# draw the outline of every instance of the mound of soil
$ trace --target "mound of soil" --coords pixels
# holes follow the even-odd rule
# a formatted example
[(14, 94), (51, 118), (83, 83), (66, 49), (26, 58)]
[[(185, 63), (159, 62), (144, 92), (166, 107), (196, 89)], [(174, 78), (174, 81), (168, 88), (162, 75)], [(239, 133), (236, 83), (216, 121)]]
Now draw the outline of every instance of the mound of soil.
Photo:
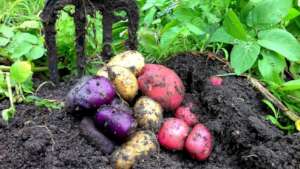
[[(135, 165), (134, 169), (156, 169), (160, 168), (169, 169), (280, 169), (300, 169), (300, 134), (286, 135), (266, 121), (264, 117), (267, 113), (260, 101), (262, 97), (250, 86), (246, 79), (231, 76), (225, 77), (223, 85), (219, 87), (212, 87), (207, 80), (211, 75), (226, 73), (223, 64), (210, 60), (206, 57), (201, 55), (182, 54), (167, 62), (167, 66), (175, 70), (183, 80), (188, 92), (192, 94), (202, 104), (199, 113), (199, 120), (203, 123), (212, 131), (214, 138), (214, 144), (213, 153), (207, 161), (201, 162), (193, 160), (184, 152), (171, 152), (162, 148), (158, 154), (154, 154), (138, 161)], [(7, 125), (0, 121), (0, 169), (15, 169), (19, 168), (36, 169), (111, 169), (110, 156), (105, 156), (100, 150), (93, 146), (81, 135), (79, 127), (80, 120), (62, 111), (52, 111), (45, 108), (40, 108), (30, 105), (17, 105), (17, 114), (13, 122)], [(55, 89), (44, 87), (38, 95), (48, 98), (62, 100), (74, 82), (65, 82)], [(8, 101), (1, 101), (0, 111), (8, 106)]]

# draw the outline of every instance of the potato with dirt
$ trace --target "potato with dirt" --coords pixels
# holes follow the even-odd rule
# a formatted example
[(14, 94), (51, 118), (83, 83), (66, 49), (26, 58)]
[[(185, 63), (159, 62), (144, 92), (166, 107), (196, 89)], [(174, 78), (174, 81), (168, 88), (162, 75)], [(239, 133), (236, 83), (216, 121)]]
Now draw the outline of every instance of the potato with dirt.
[(212, 135), (207, 127), (200, 123), (196, 124), (188, 136), (185, 143), (185, 147), (189, 154), (194, 158), (201, 161), (206, 160), (210, 155), (212, 151), (213, 143), (213, 139)]
[(149, 155), (150, 153), (157, 152), (159, 148), (158, 145), (155, 135), (155, 134), (150, 131), (138, 131), (130, 138), (128, 142), (124, 143), (121, 147), (114, 152), (112, 156), (113, 158), (112, 162), (114, 169), (128, 169), (132, 168), (132, 167), (136, 161), (144, 157)]
[(128, 101), (132, 101), (132, 100), (136, 95), (138, 91), (138, 82), (134, 74), (128, 69), (124, 67), (118, 66), (110, 66), (112, 67), (108, 67), (108, 74), (110, 79), (113, 83), (115, 86), (117, 91), (124, 100)]
[(185, 88), (181, 80), (176, 73), (172, 70), (162, 65), (154, 64), (146, 64), (142, 70), (139, 77), (138, 78), (138, 84), (141, 91), (147, 96), (161, 104), (162, 106), (165, 110), (174, 110), (178, 107), (179, 107), (183, 100), (185, 93)]
[(147, 129), (152, 131), (157, 132), (160, 127), (163, 120), (163, 110), (159, 103), (158, 103), (150, 98), (145, 96), (139, 98), (135, 104), (134, 107), (134, 115), (140, 128)]
[(160, 144), (160, 145), (169, 150), (174, 150), (172, 151), (179, 150), (183, 150), (185, 142), (190, 130), (189, 126), (181, 119), (173, 118), (169, 118), (164, 121), (164, 122), (157, 135), (158, 140)]
[[(115, 97), (116, 93), (115, 88), (112, 83), (108, 79), (104, 77), (94, 76), (86, 76), (82, 78), (81, 78), (72, 88), (67, 95), (65, 101), (65, 107), (66, 111), (71, 112), (79, 112), (79, 111), (85, 114), (86, 115), (88, 115), (101, 106), (105, 104), (110, 104)], [(82, 111), (85, 110), (84, 112)]]
[(127, 68), (131, 71), (137, 76), (141, 71), (145, 64), (145, 61), (143, 55), (137, 51), (131, 50), (129, 50), (121, 53), (111, 58), (109, 62), (107, 64), (108, 67), (115, 66), (119, 66)]
[(95, 116), (95, 123), (97, 127), (101, 129), (102, 132), (106, 133), (110, 136), (115, 139), (119, 139), (116, 141), (121, 141), (121, 142), (127, 139), (135, 130), (137, 125), (135, 120), (132, 115), (128, 112), (118, 109), (109, 105), (105, 105), (107, 106), (103, 106), (97, 110), (97, 112)]

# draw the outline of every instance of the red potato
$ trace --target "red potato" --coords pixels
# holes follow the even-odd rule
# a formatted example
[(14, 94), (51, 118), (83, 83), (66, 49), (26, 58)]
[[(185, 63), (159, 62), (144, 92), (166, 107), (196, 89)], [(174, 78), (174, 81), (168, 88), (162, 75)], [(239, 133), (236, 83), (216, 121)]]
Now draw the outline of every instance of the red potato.
[(170, 118), (166, 119), (159, 131), (157, 135), (159, 143), (164, 147), (167, 149), (172, 150), (182, 150), (184, 147), (185, 141), (189, 133), (190, 128), (189, 127), (183, 120), (175, 118)]
[(199, 123), (193, 128), (186, 140), (185, 144), (185, 148), (192, 157), (200, 161), (205, 160), (209, 157), (212, 151), (213, 143), (212, 144), (213, 139), (211, 134), (208, 128), (203, 125), (204, 124)]
[(223, 79), (221, 77), (215, 76), (211, 76), (209, 79), (209, 80), (212, 85), (218, 87), (216, 86), (221, 86), (223, 82)]
[(183, 100), (185, 92), (185, 89), (183, 84), (181, 80), (177, 74), (172, 70), (162, 65), (154, 64), (146, 64), (142, 70), (139, 77), (138, 78), (139, 89), (147, 96), (160, 103), (162, 107), (166, 110), (174, 110), (178, 107), (179, 107)]
[(192, 103), (188, 104), (188, 106), (181, 106), (176, 110), (175, 117), (183, 120), (190, 126), (192, 127), (193, 126), (199, 122), (197, 117), (192, 111)]

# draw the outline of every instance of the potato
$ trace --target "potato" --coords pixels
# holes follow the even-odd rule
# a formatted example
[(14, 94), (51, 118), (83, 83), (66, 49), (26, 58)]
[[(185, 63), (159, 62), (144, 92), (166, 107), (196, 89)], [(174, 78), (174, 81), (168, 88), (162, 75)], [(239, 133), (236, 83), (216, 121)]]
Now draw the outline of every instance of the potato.
[(183, 150), (185, 142), (190, 130), (189, 126), (181, 119), (173, 118), (167, 118), (164, 122), (157, 135), (160, 145), (169, 150), (173, 150), (174, 151), (179, 150)]
[(133, 133), (134, 133), (136, 126), (136, 122), (134, 118), (130, 113), (113, 107), (109, 105), (107, 105), (99, 108), (95, 116), (95, 125), (110, 136), (122, 142), (124, 140)]
[(148, 97), (144, 96), (144, 97), (139, 98), (137, 102), (135, 103), (134, 108), (134, 115), (137, 120), (139, 127), (144, 128), (142, 129), (147, 129), (151, 130), (155, 132), (160, 128), (163, 118), (163, 110), (160, 104)]
[(126, 51), (115, 56), (108, 62), (107, 66), (120, 66), (125, 67), (132, 71), (135, 75), (138, 75), (144, 66), (145, 64), (144, 57), (139, 52), (131, 50), (127, 51)]
[(113, 141), (112, 141), (99, 131), (96, 127), (92, 118), (88, 117), (84, 117), (81, 122), (80, 125), (80, 130), (82, 135), (86, 138), (89, 143), (95, 146), (100, 149), (103, 153), (108, 154), (109, 154), (112, 152), (113, 152), (115, 145)]
[(200, 123), (196, 124), (188, 136), (185, 143), (185, 147), (186, 149), (192, 157), (200, 161), (205, 160), (209, 157), (212, 151), (213, 145), (213, 139), (212, 135), (207, 127)]
[(142, 70), (141, 74), (138, 78), (138, 82), (140, 90), (147, 96), (151, 98), (161, 104), (162, 107), (166, 110), (174, 110), (178, 107), (179, 107), (183, 100), (185, 93), (185, 89), (183, 84), (181, 80), (177, 74), (172, 70), (162, 65), (152, 64), (146, 64)]
[(184, 106), (181, 106), (177, 108), (175, 113), (175, 117), (183, 120), (191, 127), (198, 123), (199, 122), (197, 117), (195, 113), (193, 113), (192, 108), (192, 104)]
[(83, 113), (82, 115), (87, 115), (103, 105), (111, 103), (115, 97), (116, 93), (115, 88), (109, 79), (105, 78), (106, 77), (92, 76), (84, 76), (76, 83), (68, 93), (65, 99), (65, 110), (68, 112), (72, 112), (75, 116), (75, 114), (80, 115)]
[(112, 81), (116, 88), (118, 92), (124, 100), (129, 101), (130, 101), (136, 96), (138, 89), (138, 83), (136, 78), (134, 74), (128, 69), (124, 67), (118, 66), (111, 66), (113, 67), (108, 67), (108, 74), (111, 81)]
[(96, 74), (98, 76), (102, 76), (108, 78), (109, 78), (108, 73), (107, 66), (103, 66)]
[(158, 151), (158, 144), (155, 135), (150, 131), (137, 131), (131, 138), (128, 142), (124, 144), (118, 149), (113, 153), (112, 158), (113, 158), (112, 163), (115, 169), (128, 169), (132, 168), (132, 167), (137, 160), (148, 155), (152, 152), (154, 152)]

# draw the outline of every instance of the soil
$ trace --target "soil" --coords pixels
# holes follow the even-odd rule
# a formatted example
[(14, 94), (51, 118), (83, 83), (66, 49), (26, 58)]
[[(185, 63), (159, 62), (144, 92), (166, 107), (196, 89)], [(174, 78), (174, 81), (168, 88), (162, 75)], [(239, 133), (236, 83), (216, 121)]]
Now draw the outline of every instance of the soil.
[[(212, 75), (227, 73), (222, 63), (211, 60), (203, 55), (180, 54), (165, 64), (175, 70), (183, 80), (188, 92), (192, 94), (202, 104), (198, 112), (199, 120), (210, 129), (214, 137), (214, 145), (212, 154), (208, 160), (201, 162), (193, 160), (184, 152), (172, 152), (161, 148), (159, 152), (141, 159), (134, 165), (134, 169), (156, 169), (160, 168), (169, 169), (288, 169), (300, 169), (300, 134), (287, 135), (263, 119), (268, 112), (261, 103), (262, 96), (254, 90), (245, 78), (230, 76), (224, 77), (223, 85), (218, 87), (211, 86), (207, 79)], [(106, 156), (97, 148), (93, 146), (81, 135), (79, 127), (80, 120), (63, 111), (41, 108), (31, 105), (19, 104), (17, 108), (16, 118), (9, 124), (0, 122), (0, 169), (102, 169), (111, 169), (110, 156)], [(74, 81), (65, 81), (55, 88), (44, 86), (38, 95), (51, 99), (63, 100)], [(8, 100), (0, 102), (0, 111), (8, 106)], [(167, 112), (166, 116), (171, 115)]]

